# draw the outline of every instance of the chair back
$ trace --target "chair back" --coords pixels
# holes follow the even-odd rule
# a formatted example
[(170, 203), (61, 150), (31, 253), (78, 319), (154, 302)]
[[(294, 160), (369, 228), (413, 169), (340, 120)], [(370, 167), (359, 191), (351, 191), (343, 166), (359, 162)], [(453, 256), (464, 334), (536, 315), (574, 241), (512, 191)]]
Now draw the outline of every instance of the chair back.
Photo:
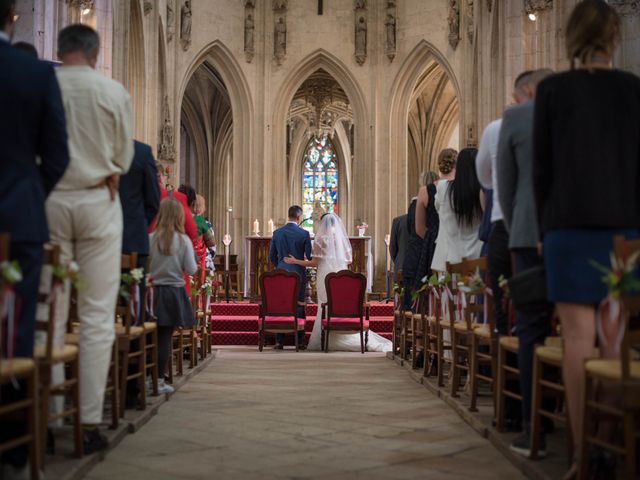
[(273, 271), (263, 273), (260, 278), (261, 294), (262, 301), (261, 306), (261, 314), (263, 317), (268, 316), (296, 316), (298, 296), (300, 285), (300, 280), (297, 273), (286, 271), (282, 269), (278, 269)]
[(366, 290), (366, 277), (362, 274), (353, 272), (349, 270), (342, 270), (342, 271), (330, 273), (325, 278), (325, 286), (327, 294), (328, 314), (329, 317), (343, 317), (354, 318), (358, 317), (362, 318), (364, 310), (364, 302)]
[[(125, 328), (125, 334), (129, 336), (132, 323), (132, 305), (134, 301), (133, 292), (129, 291), (130, 294), (126, 300), (119, 294), (118, 295), (116, 306), (116, 319), (121, 318), (123, 327)], [(121, 254), (121, 272), (124, 273), (136, 268), (138, 253), (134, 252), (130, 254)]]
[[(640, 292), (635, 292), (635, 294), (627, 294), (622, 296), (622, 321), (624, 321), (624, 334), (621, 345), (620, 354), (623, 381), (631, 379), (630, 370), (630, 363), (632, 356), (631, 348), (640, 345)], [(615, 257), (625, 262), (632, 255), (636, 252), (640, 251), (640, 240), (627, 240), (622, 236), (616, 236), (614, 239), (614, 249)], [(640, 257), (638, 262), (640, 265)]]
[(58, 285), (60, 281), (54, 277), (53, 268), (60, 264), (60, 247), (57, 245), (48, 245), (44, 247), (41, 280), (41, 286), (37, 295), (36, 318), (36, 332), (42, 332), (45, 336), (45, 362), (52, 363), (53, 343), (55, 331), (56, 295), (59, 292)]

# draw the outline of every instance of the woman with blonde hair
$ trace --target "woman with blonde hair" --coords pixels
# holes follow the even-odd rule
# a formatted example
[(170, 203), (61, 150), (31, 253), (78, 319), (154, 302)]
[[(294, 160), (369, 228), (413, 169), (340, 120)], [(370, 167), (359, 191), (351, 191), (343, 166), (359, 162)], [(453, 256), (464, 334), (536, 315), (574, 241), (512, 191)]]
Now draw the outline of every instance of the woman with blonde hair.
[(155, 231), (150, 235), (150, 275), (152, 279), (154, 291), (154, 311), (157, 318), (158, 330), (158, 370), (159, 374), (158, 389), (160, 393), (173, 393), (173, 388), (165, 383), (164, 375), (171, 350), (172, 335), (175, 327), (192, 327), (195, 323), (191, 303), (184, 287), (184, 274), (193, 275), (197, 270), (196, 260), (191, 240), (184, 232), (184, 212), (181, 203), (171, 198), (167, 198), (161, 202)]
[[(612, 64), (620, 38), (620, 19), (614, 8), (602, 0), (584, 0), (576, 5), (569, 19), (566, 31), (567, 54), (572, 66), (571, 70), (548, 78), (539, 84), (535, 101), (534, 128), (534, 185), (539, 223), (542, 237), (549, 300), (554, 302), (561, 322), (564, 341), (563, 371), (571, 428), (578, 453), (583, 421), (584, 360), (592, 355), (596, 339), (596, 307), (609, 293), (594, 262), (609, 266), (615, 234), (637, 239), (640, 225), (640, 139), (638, 127), (640, 123), (640, 79), (633, 74), (613, 69)], [(596, 479), (611, 475), (612, 460), (598, 453), (590, 457), (598, 472), (590, 472)], [(577, 468), (575, 464), (565, 478), (574, 478)]]

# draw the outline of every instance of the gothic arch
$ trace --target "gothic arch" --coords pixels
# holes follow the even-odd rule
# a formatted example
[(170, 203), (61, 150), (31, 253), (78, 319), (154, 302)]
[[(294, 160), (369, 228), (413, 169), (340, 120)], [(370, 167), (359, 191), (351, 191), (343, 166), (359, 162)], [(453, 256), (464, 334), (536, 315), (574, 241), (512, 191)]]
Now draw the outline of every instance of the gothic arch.
[(407, 190), (408, 162), (408, 131), (407, 127), (411, 103), (417, 86), (424, 73), (433, 62), (437, 63), (447, 74), (455, 90), (460, 107), (459, 119), (464, 118), (462, 97), (459, 83), (451, 66), (444, 55), (434, 46), (425, 40), (421, 40), (414, 48), (404, 61), (393, 83), (391, 91), (391, 104), (389, 122), (389, 152), (390, 166), (389, 175), (390, 201), (392, 205), (392, 211), (403, 211), (406, 207), (406, 201), (410, 194)]
[[(223, 161), (231, 161), (231, 165), (219, 166), (209, 166), (208, 172), (221, 171), (230, 172), (232, 185), (246, 184), (249, 195), (243, 195), (242, 189), (236, 188), (229, 193), (229, 205), (218, 202), (214, 215), (216, 220), (221, 221), (225, 218), (226, 207), (233, 206), (233, 223), (230, 228), (230, 232), (235, 241), (241, 244), (240, 238), (246, 230), (243, 226), (248, 220), (251, 210), (250, 205), (260, 203), (256, 200), (257, 190), (251, 182), (257, 181), (251, 171), (254, 163), (253, 153), (252, 130), (254, 115), (252, 98), (248, 84), (240, 66), (228, 48), (220, 40), (215, 40), (202, 48), (195, 56), (186, 70), (178, 87), (177, 119), (182, 111), (182, 103), (188, 82), (199, 67), (206, 62), (213, 66), (222, 79), (229, 96), (233, 120), (232, 137), (232, 146), (224, 151), (230, 151), (232, 155), (223, 155)], [(217, 190), (225, 190), (225, 179), (221, 178), (216, 180)], [(223, 226), (219, 222), (217, 231), (223, 232)]]
[[(284, 80), (276, 96), (272, 125), (273, 171), (285, 171), (283, 175), (277, 175), (272, 185), (273, 191), (287, 192), (287, 195), (271, 195), (275, 204), (268, 207), (274, 211), (286, 211), (292, 193), (286, 179), (295, 172), (281, 168), (286, 164), (286, 118), (288, 109), (296, 92), (306, 78), (319, 69), (323, 69), (337, 81), (347, 95), (353, 109), (355, 130), (353, 162), (344, 158), (343, 168), (350, 163), (346, 168), (349, 173), (344, 177), (352, 179), (342, 197), (342, 202), (347, 208), (342, 214), (346, 225), (350, 225), (352, 219), (364, 217), (366, 185), (373, 185), (365, 177), (364, 161), (367, 155), (369, 131), (368, 124), (368, 116), (365, 98), (359, 84), (349, 69), (335, 56), (323, 49), (318, 49), (299, 62)], [(358, 188), (351, 187), (358, 184)]]

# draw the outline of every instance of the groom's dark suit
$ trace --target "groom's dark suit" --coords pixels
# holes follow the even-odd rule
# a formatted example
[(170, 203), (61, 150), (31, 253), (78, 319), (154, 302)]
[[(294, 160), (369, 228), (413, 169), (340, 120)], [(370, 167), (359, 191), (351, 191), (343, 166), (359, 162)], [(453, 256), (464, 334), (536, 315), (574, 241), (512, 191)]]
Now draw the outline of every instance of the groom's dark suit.
[[(306, 314), (304, 305), (306, 288), (306, 268), (302, 266), (285, 263), (284, 259), (290, 255), (301, 260), (311, 258), (311, 240), (308, 232), (300, 227), (294, 222), (288, 222), (286, 225), (276, 230), (273, 234), (271, 242), (269, 258), (272, 264), (278, 268), (297, 273), (300, 278), (300, 283), (298, 313), (298, 318), (305, 318)], [(276, 342), (281, 345), (284, 337), (281, 333), (276, 336)], [(302, 344), (304, 340), (304, 332), (300, 332), (299, 342)]]

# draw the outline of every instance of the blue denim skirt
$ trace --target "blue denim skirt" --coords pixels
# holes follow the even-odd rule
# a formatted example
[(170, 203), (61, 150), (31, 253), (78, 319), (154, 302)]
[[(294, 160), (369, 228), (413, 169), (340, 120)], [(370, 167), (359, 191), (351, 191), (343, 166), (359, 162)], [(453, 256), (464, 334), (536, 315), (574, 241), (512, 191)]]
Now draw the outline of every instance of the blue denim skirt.
[(607, 288), (602, 279), (603, 273), (594, 266), (594, 262), (611, 269), (610, 255), (613, 250), (613, 240), (615, 236), (622, 235), (629, 239), (636, 239), (640, 236), (638, 230), (632, 229), (561, 229), (547, 232), (544, 236), (544, 258), (547, 277), (548, 295), (550, 301), (556, 303), (572, 303), (597, 304), (608, 295)]

